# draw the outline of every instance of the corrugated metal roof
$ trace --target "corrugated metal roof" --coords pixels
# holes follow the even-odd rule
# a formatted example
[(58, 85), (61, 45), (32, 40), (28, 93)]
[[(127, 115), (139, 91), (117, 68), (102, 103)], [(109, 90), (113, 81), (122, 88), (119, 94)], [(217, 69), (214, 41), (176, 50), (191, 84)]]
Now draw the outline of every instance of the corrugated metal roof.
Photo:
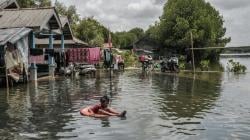
[(19, 7), (19, 6), (17, 2), (15, 1), (17, 0), (0, 0), (0, 9), (4, 9), (13, 4), (15, 4), (18, 9)]
[(3, 45), (7, 43), (7, 42), (14, 43), (12, 44), (17, 43), (15, 42), (21, 39), (21, 38), (25, 36), (32, 31), (30, 30), (32, 29), (24, 28), (10, 28), (8, 29), (0, 29), (0, 45)]
[(65, 24), (69, 24), (68, 18), (64, 16), (60, 16), (60, 20), (63, 28), (65, 25)]
[(67, 40), (72, 39), (73, 39), (73, 35), (72, 31), (68, 18), (64, 16), (60, 16), (60, 20), (62, 25), (62, 28), (65, 39), (69, 39)]
[[(58, 26), (61, 27), (61, 22), (60, 24), (59, 18), (56, 13), (54, 8), (38, 8), (40, 9), (35, 8), (32, 8), (28, 9), (23, 9), (15, 10), (17, 9), (6, 10), (0, 11), (0, 28), (7, 28), (22, 27), (39, 28), (41, 31), (41, 28), (45, 28), (42, 26), (46, 26), (46, 23), (48, 23), (55, 28)], [(49, 21), (51, 20), (54, 15), (54, 21)]]

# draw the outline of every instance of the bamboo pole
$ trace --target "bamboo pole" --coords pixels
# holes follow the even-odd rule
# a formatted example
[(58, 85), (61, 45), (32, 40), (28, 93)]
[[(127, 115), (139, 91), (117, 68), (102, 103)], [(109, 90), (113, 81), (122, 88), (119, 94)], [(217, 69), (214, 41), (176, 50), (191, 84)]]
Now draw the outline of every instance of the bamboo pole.
[(5, 67), (6, 79), (6, 88), (9, 89), (9, 87), (8, 74), (7, 67)]
[(4, 61), (5, 65), (5, 69), (6, 81), (6, 88), (9, 89), (9, 85), (8, 76), (8, 72), (6, 64), (6, 48), (5, 47), (7, 46), (4, 46), (5, 50), (4, 48), (4, 59), (5, 63)]
[(190, 33), (191, 38), (191, 42), (192, 54), (192, 61), (193, 73), (195, 73), (195, 67), (194, 56), (193, 43), (193, 36), (191, 31)]

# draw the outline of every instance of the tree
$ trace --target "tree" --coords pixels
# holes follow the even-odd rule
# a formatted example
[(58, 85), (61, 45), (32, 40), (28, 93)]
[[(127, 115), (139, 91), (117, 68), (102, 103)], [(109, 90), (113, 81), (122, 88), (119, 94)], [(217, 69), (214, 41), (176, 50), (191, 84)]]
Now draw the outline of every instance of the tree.
[(77, 10), (75, 6), (71, 5), (72, 6), (66, 7), (63, 3), (57, 2), (56, 1), (55, 6), (56, 10), (58, 11), (59, 15), (66, 16), (69, 20), (70, 24), (77, 24), (75, 23), (79, 22), (80, 18), (78, 13), (77, 15)]
[[(208, 47), (225, 46), (229, 41), (230, 43), (230, 38), (225, 38), (226, 28), (223, 27), (223, 18), (216, 9), (212, 7), (209, 3), (204, 0), (168, 0), (164, 7), (164, 11), (162, 16), (160, 18), (160, 22), (153, 28), (148, 32), (152, 34), (151, 36), (154, 37), (159, 36), (157, 39), (163, 47), (167, 47), (178, 53), (178, 54), (185, 53), (185, 50), (190, 47), (190, 33), (192, 32), (193, 35), (194, 47)], [(218, 53), (221, 51), (215, 50), (211, 51), (195, 51), (196, 61), (198, 62), (203, 59), (208, 59), (213, 60), (218, 58)]]
[(140, 28), (137, 27), (132, 29), (128, 32), (135, 34), (137, 38), (138, 39), (142, 38), (144, 35), (144, 30)]
[(40, 4), (39, 7), (47, 7), (51, 6), (51, 0), (17, 0), (17, 1), (21, 8), (32, 8), (37, 7), (39, 6), (35, 4), (38, 3)]
[(138, 39), (135, 33), (123, 31), (124, 32), (117, 32), (116, 31), (115, 36), (118, 38), (117, 43), (120, 48), (125, 48), (131, 45), (133, 45), (134, 42), (138, 40)]
[(76, 37), (77, 37), (82, 40), (90, 44), (91, 45), (101, 47), (103, 45), (104, 41), (104, 26), (101, 25), (98, 21), (93, 18), (85, 18), (81, 20), (80, 21), (75, 27), (75, 31)]
[(115, 43), (121, 48), (127, 48), (129, 46), (133, 45), (134, 41), (135, 42), (144, 36), (144, 30), (140, 28), (136, 27), (137, 28), (134, 28), (128, 31), (118, 32), (115, 33), (115, 37), (116, 37)]

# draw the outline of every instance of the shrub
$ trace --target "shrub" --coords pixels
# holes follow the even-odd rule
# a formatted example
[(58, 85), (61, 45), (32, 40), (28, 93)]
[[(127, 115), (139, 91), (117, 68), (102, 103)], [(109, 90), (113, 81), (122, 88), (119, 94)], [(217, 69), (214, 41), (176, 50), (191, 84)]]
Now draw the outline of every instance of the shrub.
[(231, 58), (231, 60), (229, 60), (227, 64), (229, 66), (227, 67), (230, 72), (238, 73), (243, 72), (243, 73), (247, 70), (246, 66), (243, 65), (238, 62), (234, 62)]
[(132, 51), (127, 51), (121, 54), (123, 59), (124, 59), (125, 67), (133, 66), (137, 65), (135, 64), (138, 63), (138, 60), (136, 56), (132, 53), (130, 52)]
[(185, 63), (184, 62), (180, 62), (179, 65), (179, 69), (181, 70), (185, 70), (186, 68)]
[(208, 60), (202, 60), (200, 63), (201, 68), (204, 72), (204, 70), (208, 70), (209, 68), (210, 61)]

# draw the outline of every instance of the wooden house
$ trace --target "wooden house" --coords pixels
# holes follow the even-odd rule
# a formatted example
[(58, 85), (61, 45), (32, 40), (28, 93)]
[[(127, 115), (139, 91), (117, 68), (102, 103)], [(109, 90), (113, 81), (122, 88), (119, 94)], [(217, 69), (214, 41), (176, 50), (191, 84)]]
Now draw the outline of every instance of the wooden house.
[[(0, 29), (19, 28), (23, 28), (23, 27), (31, 29), (33, 31), (30, 33), (29, 40), (30, 48), (36, 49), (36, 38), (44, 38), (42, 39), (48, 38), (48, 44), (49, 44), (47, 48), (52, 49), (53, 49), (53, 36), (58, 35), (63, 36), (62, 31), (62, 26), (58, 15), (55, 9), (56, 8), (50, 7), (52, 8), (35, 8), (15, 9), (5, 9), (1, 11), (0, 12)], [(53, 65), (53, 56), (49, 56), (49, 61), (46, 65)], [(35, 69), (36, 69), (35, 61), (34, 63), (33, 61), (30, 68)]]
[[(89, 45), (85, 42), (78, 39), (73, 35), (71, 27), (67, 17), (60, 16), (60, 20), (62, 25), (62, 33), (64, 36), (64, 45), (62, 48), (62, 37), (59, 33), (59, 35), (55, 35), (54, 38), (53, 44), (55, 49), (57, 50), (63, 48), (65, 49), (70, 48), (80, 48), (89, 47)], [(49, 40), (48, 38), (42, 39), (37, 38), (36, 41), (36, 47), (39, 48), (47, 48), (49, 44)]]

